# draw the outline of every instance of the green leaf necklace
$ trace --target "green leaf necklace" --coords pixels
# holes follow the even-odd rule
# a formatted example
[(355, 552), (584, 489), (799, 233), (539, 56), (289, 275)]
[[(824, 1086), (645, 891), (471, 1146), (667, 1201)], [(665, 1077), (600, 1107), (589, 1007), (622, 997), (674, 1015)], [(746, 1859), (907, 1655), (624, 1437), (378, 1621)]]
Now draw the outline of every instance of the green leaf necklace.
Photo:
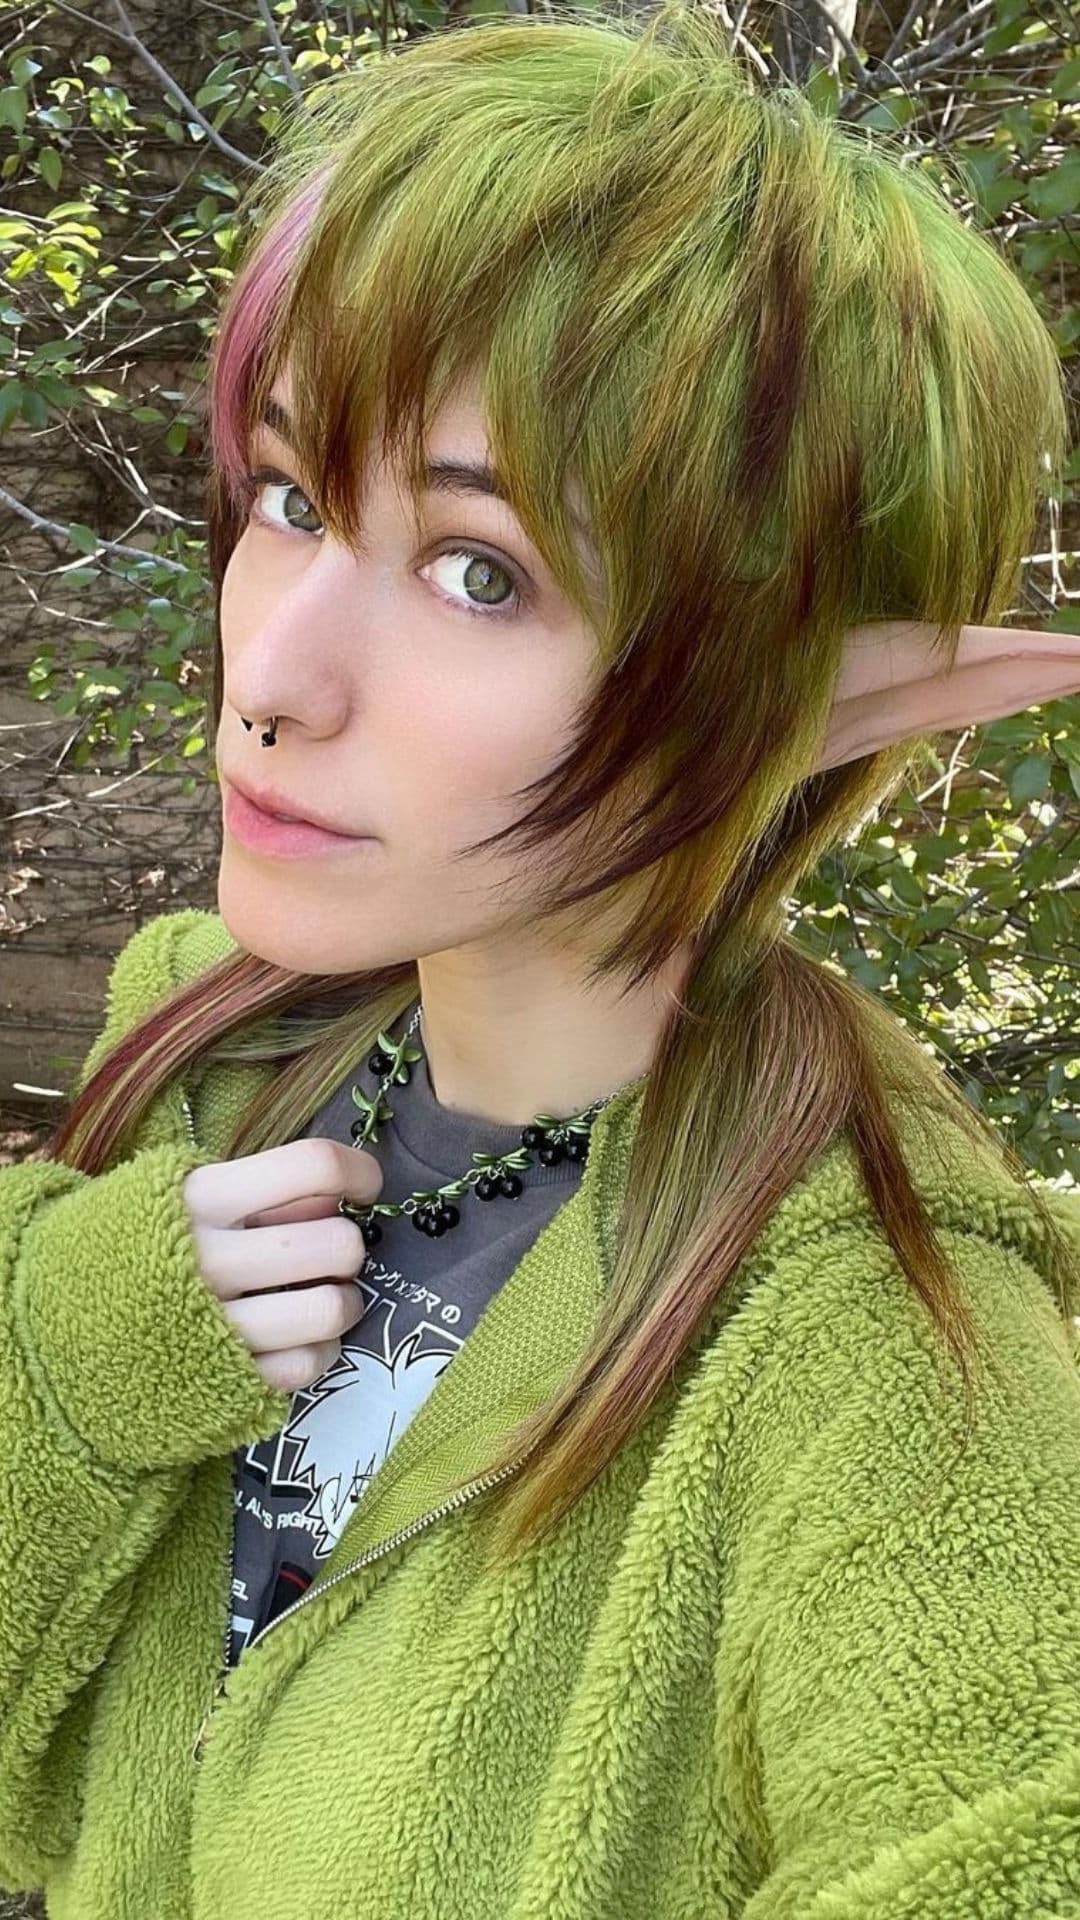
[[(343, 1196), (337, 1209), (361, 1227), (366, 1245), (376, 1244), (383, 1236), (377, 1217), (411, 1216), (413, 1227), (435, 1238), (459, 1223), (460, 1211), (454, 1203), (470, 1190), (483, 1202), (498, 1197), (517, 1198), (524, 1189), (520, 1174), (536, 1159), (548, 1167), (566, 1160), (587, 1161), (592, 1124), (597, 1113), (624, 1088), (618, 1088), (574, 1116), (563, 1118), (541, 1113), (521, 1130), (521, 1146), (501, 1155), (473, 1152), (471, 1170), (435, 1189), (415, 1191), (401, 1203), (377, 1202), (363, 1207)], [(354, 1083), (350, 1097), (362, 1116), (350, 1128), (352, 1144), (360, 1149), (379, 1144), (378, 1128), (394, 1114), (386, 1095), (392, 1084), (409, 1084), (414, 1064), (424, 1058), (423, 1048), (410, 1043), (422, 1016), (422, 1004), (418, 1006), (402, 1038), (396, 1041), (381, 1030), (367, 1063), (370, 1071), (382, 1078), (373, 1098)]]

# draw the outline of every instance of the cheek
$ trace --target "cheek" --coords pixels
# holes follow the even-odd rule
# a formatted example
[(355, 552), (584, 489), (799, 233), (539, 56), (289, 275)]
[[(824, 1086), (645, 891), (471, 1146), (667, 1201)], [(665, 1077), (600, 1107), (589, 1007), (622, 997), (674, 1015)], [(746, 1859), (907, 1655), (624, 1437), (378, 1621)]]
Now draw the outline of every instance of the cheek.
[(570, 742), (570, 718), (577, 704), (574, 692), (560, 687), (553, 673), (539, 673), (531, 663), (528, 672), (489, 669), (469, 679), (419, 677), (410, 684), (399, 682), (395, 698), (396, 765), (408, 771), (406, 804), (420, 831), (443, 847), (462, 845), (524, 813), (527, 803), (518, 792), (562, 758)]

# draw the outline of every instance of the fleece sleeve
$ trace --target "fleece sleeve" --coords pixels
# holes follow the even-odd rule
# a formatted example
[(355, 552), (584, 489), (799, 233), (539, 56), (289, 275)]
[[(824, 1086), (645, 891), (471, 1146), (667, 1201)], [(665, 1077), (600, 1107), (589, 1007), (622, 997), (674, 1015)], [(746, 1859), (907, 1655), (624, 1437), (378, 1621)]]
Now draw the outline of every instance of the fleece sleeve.
[[(844, 1286), (826, 1282), (836, 1255), (821, 1256), (789, 1318), (798, 1331), (786, 1369), (782, 1341), (768, 1429), (798, 1440), (769, 1475), (771, 1500), (747, 1555), (746, 1629), (727, 1682), (746, 1700), (743, 1791), (760, 1868), (742, 1920), (1077, 1920), (1080, 1915), (1080, 1379), (1044, 1284), (1018, 1252), (978, 1232), (949, 1235), (954, 1260), (998, 1364), (977, 1391), (978, 1419), (962, 1451), (959, 1387), (947, 1399), (910, 1295), (899, 1303), (895, 1271), (849, 1246)], [(846, 1367), (826, 1366), (826, 1347), (845, 1344)], [(814, 1380), (844, 1383), (816, 1398)]]
[(0, 1169), (0, 1694), (0, 1887), (40, 1887), (78, 1829), (83, 1742), (96, 1681), (125, 1616), (137, 1575), (185, 1497), (195, 1463), (275, 1433), (288, 1415), (289, 1397), (263, 1380), (250, 1352), (202, 1278), (182, 1188), (186, 1173), (209, 1158), (186, 1144), (159, 1143), (95, 1177), (58, 1163), (37, 1161)]

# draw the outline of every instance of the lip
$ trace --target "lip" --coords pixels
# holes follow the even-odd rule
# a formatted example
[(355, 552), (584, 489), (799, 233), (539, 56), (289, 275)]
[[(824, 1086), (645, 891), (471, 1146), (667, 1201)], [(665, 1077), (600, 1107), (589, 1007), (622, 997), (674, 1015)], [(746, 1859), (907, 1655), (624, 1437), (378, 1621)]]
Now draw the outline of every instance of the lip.
[(374, 845), (373, 836), (345, 834), (307, 819), (281, 820), (267, 809), (271, 796), (263, 795), (267, 805), (261, 806), (234, 781), (227, 778), (223, 811), (224, 823), (235, 838), (258, 851), (294, 856), (336, 851)]

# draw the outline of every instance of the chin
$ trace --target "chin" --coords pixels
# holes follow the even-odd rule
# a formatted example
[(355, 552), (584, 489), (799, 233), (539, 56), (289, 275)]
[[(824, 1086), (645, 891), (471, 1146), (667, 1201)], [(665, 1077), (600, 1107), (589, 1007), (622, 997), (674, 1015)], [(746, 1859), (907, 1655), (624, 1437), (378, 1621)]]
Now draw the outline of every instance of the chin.
[(355, 928), (351, 936), (332, 900), (326, 903), (325, 926), (320, 925), (319, 913), (290, 900), (284, 888), (273, 888), (244, 874), (229, 875), (226, 860), (218, 874), (217, 910), (228, 933), (242, 950), (273, 966), (296, 973), (317, 976), (349, 975), (383, 966), (400, 964), (404, 956), (400, 952), (372, 944), (369, 950), (361, 946)]

